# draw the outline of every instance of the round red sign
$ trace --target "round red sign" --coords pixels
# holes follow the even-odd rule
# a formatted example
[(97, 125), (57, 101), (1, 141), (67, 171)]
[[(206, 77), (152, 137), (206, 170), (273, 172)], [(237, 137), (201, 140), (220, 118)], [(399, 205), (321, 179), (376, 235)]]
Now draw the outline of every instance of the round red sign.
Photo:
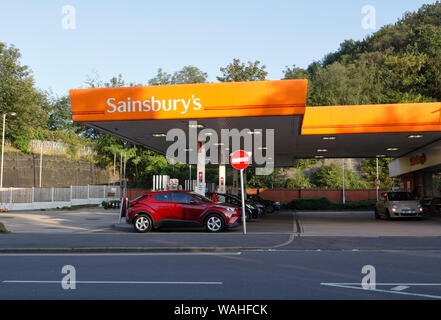
[(231, 156), (231, 164), (234, 168), (238, 170), (242, 170), (248, 167), (250, 162), (250, 157), (248, 153), (242, 150), (237, 150), (239, 151), (235, 151)]

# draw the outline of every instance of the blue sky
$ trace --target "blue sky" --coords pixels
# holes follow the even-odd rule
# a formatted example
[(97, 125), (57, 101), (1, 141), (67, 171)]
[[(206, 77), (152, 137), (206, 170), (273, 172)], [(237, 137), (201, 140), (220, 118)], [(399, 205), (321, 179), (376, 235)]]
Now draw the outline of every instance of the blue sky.
[[(193, 65), (208, 73), (210, 81), (215, 82), (221, 66), (226, 66), (234, 57), (246, 61), (260, 60), (266, 65), (271, 80), (280, 79), (286, 66), (296, 65), (304, 68), (313, 61), (322, 59), (325, 54), (338, 49), (340, 43), (346, 39), (362, 39), (374, 31), (362, 29), (361, 22), (364, 16), (361, 12), (362, 6), (369, 5), (375, 6), (377, 29), (386, 24), (393, 24), (407, 11), (414, 11), (424, 4), (435, 2), (428, 0), (389, 0), (385, 1), (369, 0), (311, 0), (307, 1), (287, 0), (192, 0), (160, 1), (48, 0), (32, 1), (16, 0), (12, 1), (0, 0), (0, 41), (15, 45), (22, 52), (22, 63), (28, 65), (33, 71), (37, 86), (44, 90), (50, 89), (57, 95), (66, 94), (69, 89), (85, 87), (84, 81), (89, 77), (107, 80), (120, 73), (127, 82), (145, 83), (156, 74), (157, 69), (162, 68), (170, 74), (186, 65)], [(62, 7), (70, 4), (76, 8), (76, 29), (70, 30), (62, 29)]]

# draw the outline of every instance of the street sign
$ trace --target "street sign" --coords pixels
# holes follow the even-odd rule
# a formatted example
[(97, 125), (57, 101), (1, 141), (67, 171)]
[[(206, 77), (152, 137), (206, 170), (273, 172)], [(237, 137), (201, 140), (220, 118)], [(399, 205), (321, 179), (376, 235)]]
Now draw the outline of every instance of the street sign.
[(375, 185), (376, 187), (380, 187), (381, 183), (382, 182), (378, 179), (375, 180)]
[(250, 163), (250, 158), (249, 154), (245, 151), (241, 150), (238, 150), (231, 155), (231, 164), (234, 168), (238, 170), (242, 170), (248, 167)]
[(170, 179), (167, 187), (167, 190), (174, 191), (178, 190), (179, 188), (179, 179)]
[(244, 169), (248, 167), (250, 163), (250, 156), (248, 152), (241, 150), (239, 150), (232, 153), (231, 158), (231, 164), (235, 169), (240, 170), (241, 188), (242, 211), (243, 231), (245, 235), (246, 233), (246, 223), (245, 202), (243, 177), (243, 173)]

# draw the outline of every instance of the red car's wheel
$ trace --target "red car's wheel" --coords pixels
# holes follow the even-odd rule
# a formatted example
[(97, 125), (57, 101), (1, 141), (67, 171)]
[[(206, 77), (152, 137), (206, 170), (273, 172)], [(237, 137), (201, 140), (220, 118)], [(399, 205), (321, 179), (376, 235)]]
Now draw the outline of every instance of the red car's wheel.
[(219, 215), (215, 214), (210, 214), (205, 220), (205, 228), (208, 232), (212, 232), (215, 233), (223, 231), (225, 224), (223, 220)]
[(136, 217), (134, 221), (134, 227), (136, 232), (143, 233), (149, 232), (152, 230), (153, 224), (150, 218), (146, 215), (140, 215)]

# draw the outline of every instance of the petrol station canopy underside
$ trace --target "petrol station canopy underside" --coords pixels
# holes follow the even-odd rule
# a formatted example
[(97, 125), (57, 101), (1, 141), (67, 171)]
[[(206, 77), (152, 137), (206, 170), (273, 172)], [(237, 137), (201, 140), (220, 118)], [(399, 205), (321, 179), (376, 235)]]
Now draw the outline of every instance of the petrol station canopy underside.
[(188, 134), (190, 121), (197, 121), (200, 129), (214, 129), (220, 138), (222, 129), (248, 129), (250, 134), (261, 129), (264, 138), (267, 129), (274, 129), (274, 166), (279, 167), (294, 166), (297, 159), (312, 158), (368, 158), (383, 157), (400, 158), (441, 139), (441, 103), (425, 103), (343, 106), (326, 106), (314, 107), (306, 106), (307, 88), (307, 80), (281, 80), (272, 81), (244, 82), (142, 87), (75, 89), (70, 91), (71, 104), (74, 121), (82, 123), (88, 127), (119, 137), (136, 145), (165, 154), (172, 141), (167, 142), (165, 136), (170, 129), (180, 128)]

